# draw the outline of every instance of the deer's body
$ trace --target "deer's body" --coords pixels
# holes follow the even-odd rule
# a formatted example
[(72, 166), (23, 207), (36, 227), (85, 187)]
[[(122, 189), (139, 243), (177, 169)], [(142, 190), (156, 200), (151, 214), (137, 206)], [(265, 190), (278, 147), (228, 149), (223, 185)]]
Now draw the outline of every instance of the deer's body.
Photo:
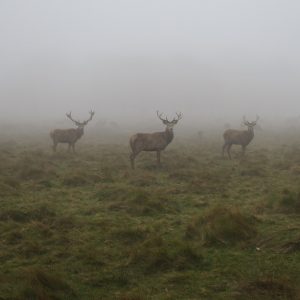
[(131, 165), (134, 170), (134, 161), (136, 157), (140, 152), (145, 151), (157, 152), (157, 164), (160, 165), (160, 154), (172, 141), (174, 137), (173, 128), (181, 117), (182, 114), (178, 115), (178, 120), (174, 119), (170, 122), (167, 120), (161, 119), (161, 115), (158, 115), (163, 122), (166, 126), (166, 130), (162, 132), (148, 133), (138, 133), (134, 135), (130, 138), (130, 145), (132, 152), (130, 156)]
[(174, 137), (173, 130), (171, 129), (165, 128), (167, 129), (163, 132), (147, 133), (138, 133), (134, 135), (130, 138), (130, 145), (133, 152), (150, 151), (160, 151), (164, 150), (167, 146), (172, 141)]
[(73, 152), (75, 151), (75, 143), (83, 136), (84, 132), (83, 128), (72, 128), (70, 129), (56, 129), (52, 131), (51, 130), (50, 137), (52, 138), (53, 142), (53, 150), (56, 151), (57, 145), (60, 143), (65, 143), (69, 145), (69, 151), (72, 146)]
[(223, 157), (224, 155), (225, 150), (227, 150), (228, 157), (231, 159), (231, 154), (230, 152), (232, 145), (240, 145), (242, 148), (242, 154), (244, 155), (246, 148), (253, 139), (254, 137), (254, 126), (255, 126), (258, 119), (258, 116), (256, 122), (249, 122), (244, 119), (244, 123), (248, 128), (248, 130), (242, 130), (228, 129), (224, 132), (223, 137), (224, 139), (224, 143), (222, 151)]
[(86, 121), (82, 122), (76, 121), (72, 119), (71, 113), (66, 115), (75, 123), (77, 127), (78, 128), (64, 129), (56, 129), (50, 132), (50, 136), (53, 141), (53, 151), (56, 152), (57, 146), (60, 143), (65, 143), (69, 145), (68, 149), (70, 152), (71, 146), (74, 153), (75, 151), (75, 145), (78, 140), (84, 135), (84, 127), (92, 118), (94, 114), (91, 110), (90, 115), (90, 119)]

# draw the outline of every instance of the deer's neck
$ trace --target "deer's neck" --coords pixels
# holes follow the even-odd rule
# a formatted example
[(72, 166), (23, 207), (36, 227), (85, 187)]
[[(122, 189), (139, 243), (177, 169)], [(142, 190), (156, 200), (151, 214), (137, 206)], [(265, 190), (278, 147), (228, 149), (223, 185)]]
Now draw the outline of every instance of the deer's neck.
[(174, 136), (173, 130), (174, 129), (170, 128), (167, 127), (165, 131), (166, 140), (168, 144), (173, 140)]
[(84, 128), (79, 128), (78, 126), (77, 130), (77, 134), (78, 138), (81, 138), (83, 136), (84, 132)]
[(248, 131), (247, 132), (249, 136), (250, 139), (253, 139), (254, 135), (254, 131), (253, 127), (248, 127)]

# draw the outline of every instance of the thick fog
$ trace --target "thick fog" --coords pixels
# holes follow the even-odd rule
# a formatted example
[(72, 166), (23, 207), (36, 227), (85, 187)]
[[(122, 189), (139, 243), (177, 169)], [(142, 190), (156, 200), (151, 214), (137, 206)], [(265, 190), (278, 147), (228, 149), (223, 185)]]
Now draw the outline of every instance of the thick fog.
[(0, 86), (1, 122), (57, 122), (65, 120), (65, 113), (71, 110), (76, 117), (83, 119), (88, 117), (88, 112), (92, 107), (96, 112), (97, 121), (129, 122), (155, 122), (157, 108), (171, 116), (177, 111), (183, 112), (185, 123), (216, 122), (239, 122), (243, 114), (254, 119), (257, 113), (264, 119), (274, 120), (297, 117), (300, 113), (300, 95), (299, 86), (300, 72), (299, 1), (253, 0), (190, 0), (186, 1), (164, 0), (80, 0), (53, 0), (49, 1), (31, 0), (0, 0)]

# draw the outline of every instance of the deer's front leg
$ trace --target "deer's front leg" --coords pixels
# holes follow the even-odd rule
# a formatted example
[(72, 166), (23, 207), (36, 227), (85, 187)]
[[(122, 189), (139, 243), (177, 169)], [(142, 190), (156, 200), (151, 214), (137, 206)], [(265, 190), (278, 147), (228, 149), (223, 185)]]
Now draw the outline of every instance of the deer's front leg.
[(57, 143), (54, 143), (53, 146), (53, 152), (56, 152), (57, 148)]
[(130, 156), (131, 167), (134, 171), (135, 167), (135, 155), (133, 152)]
[(231, 144), (227, 146), (227, 150), (228, 156), (230, 160), (232, 159), (230, 150), (231, 150), (232, 145)]
[(160, 156), (161, 152), (159, 151), (157, 151), (157, 164), (160, 165), (161, 161), (160, 160)]

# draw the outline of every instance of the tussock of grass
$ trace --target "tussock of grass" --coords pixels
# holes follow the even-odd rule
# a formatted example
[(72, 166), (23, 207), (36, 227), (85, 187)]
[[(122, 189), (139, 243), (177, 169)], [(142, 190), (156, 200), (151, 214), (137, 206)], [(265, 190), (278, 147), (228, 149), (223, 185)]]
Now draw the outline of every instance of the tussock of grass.
[(9, 176), (7, 176), (1, 179), (1, 181), (5, 184), (16, 190), (20, 188), (20, 181), (15, 178), (16, 177)]
[(24, 211), (16, 209), (7, 209), (9, 210), (5, 210), (1, 212), (0, 213), (0, 221), (5, 221), (12, 220), (16, 222), (24, 222), (28, 221), (28, 217), (26, 213)]
[(223, 245), (227, 246), (232, 245), (249, 240), (256, 236), (257, 232), (254, 223), (254, 219), (249, 216), (242, 214), (239, 210), (223, 206), (217, 206), (206, 211), (203, 216), (194, 219), (186, 228), (186, 238), (200, 238), (204, 245)]
[(62, 183), (67, 186), (72, 187), (81, 186), (98, 183), (99, 182), (103, 182), (103, 176), (100, 175), (102, 174), (91, 173), (87, 173), (84, 171), (75, 171), (68, 173), (63, 177)]
[(88, 180), (85, 173), (83, 172), (76, 172), (78, 173), (73, 172), (72, 173), (66, 174), (63, 179), (62, 182), (64, 185), (72, 187), (81, 186), (88, 184)]
[(129, 182), (132, 185), (138, 187), (146, 187), (150, 185), (154, 185), (158, 183), (156, 177), (151, 174), (147, 172), (139, 172), (138, 174), (134, 174), (130, 177)]
[(135, 246), (131, 251), (128, 265), (135, 265), (142, 268), (146, 273), (158, 272), (172, 270), (182, 270), (194, 268), (204, 268), (207, 264), (199, 249), (189, 244), (182, 242), (173, 242), (169, 244), (160, 237), (156, 235), (150, 237), (143, 242)]
[(189, 184), (189, 191), (192, 191), (196, 193), (201, 193), (214, 194), (218, 193), (223, 192), (226, 190), (230, 176), (229, 174), (223, 173), (217, 172), (219, 173), (215, 173), (211, 171), (204, 171), (197, 174), (197, 173), (190, 177)]
[(283, 279), (265, 278), (259, 278), (259, 279), (251, 281), (241, 284), (239, 288), (239, 292), (236, 297), (236, 299), (241, 300), (245, 300), (249, 299), (254, 300), (270, 300), (274, 299), (297, 300), (299, 299), (300, 293), (299, 289), (293, 284), (287, 280)]
[(36, 257), (37, 257), (40, 255), (45, 254), (46, 250), (42, 245), (41, 243), (33, 239), (31, 240), (26, 239), (22, 244), (23, 245), (19, 245), (18, 250), (17, 252), (22, 256), (26, 258), (26, 259), (30, 259)]
[(282, 192), (280, 197), (275, 205), (275, 209), (280, 212), (285, 213), (300, 213), (300, 192), (294, 192), (287, 189), (284, 189)]
[(56, 228), (55, 229), (60, 231), (69, 230), (73, 228), (74, 228), (74, 226), (78, 225), (78, 221), (77, 223), (75, 217), (71, 215), (65, 215), (67, 216), (62, 215), (64, 216), (60, 216), (54, 219), (51, 225), (52, 228)]
[(42, 168), (37, 166), (27, 166), (20, 169), (19, 174), (19, 178), (22, 180), (39, 179), (42, 177), (48, 176), (47, 175), (46, 171)]
[(81, 261), (85, 263), (84, 264), (92, 266), (97, 268), (101, 268), (106, 265), (105, 259), (103, 257), (102, 253), (97, 249), (91, 248), (93, 249), (87, 248), (89, 249), (85, 248), (84, 249), (80, 248), (80, 253), (75, 257), (77, 258)]
[(170, 179), (182, 182), (183, 181), (187, 181), (187, 182), (196, 177), (202, 177), (200, 176), (199, 176), (199, 172), (184, 169), (182, 170), (171, 170), (169, 174), (169, 177)]
[(245, 161), (241, 161), (240, 171), (240, 175), (242, 176), (257, 177), (262, 177), (266, 176), (266, 172), (264, 166), (265, 161), (260, 162), (259, 160), (254, 161), (250, 161), (246, 160)]
[(131, 226), (129, 227), (125, 227), (118, 229), (112, 230), (111, 234), (120, 241), (122, 241), (126, 244), (132, 244), (145, 240), (146, 238), (152, 230), (143, 226)]
[(126, 192), (119, 197), (120, 200), (114, 202), (109, 205), (109, 209), (117, 211), (120, 210), (124, 210), (128, 213), (135, 216), (144, 215), (154, 215), (169, 212), (169, 213), (176, 212), (177, 208), (176, 203), (170, 200), (166, 195), (162, 195), (158, 193), (151, 193), (145, 190), (138, 188), (134, 188), (132, 189), (127, 189)]
[(21, 230), (13, 230), (3, 235), (3, 241), (9, 244), (10, 244), (14, 245), (19, 243), (23, 238), (23, 234), (19, 231)]
[(46, 205), (41, 205), (43, 206), (36, 207), (31, 210), (10, 209), (1, 211), (0, 214), (0, 221), (11, 220), (15, 221), (16, 222), (27, 222), (35, 220), (44, 221), (48, 220), (56, 215), (56, 213)]
[(18, 194), (18, 190), (14, 187), (3, 182), (0, 182), (0, 196), (2, 197), (17, 196)]
[(89, 280), (89, 285), (100, 288), (105, 288), (108, 286), (118, 288), (123, 288), (129, 285), (130, 283), (130, 276), (127, 272), (123, 270), (119, 270), (118, 272), (114, 273), (109, 273), (101, 272), (96, 276), (93, 278)]
[(57, 175), (55, 171), (54, 172), (54, 168), (50, 162), (42, 156), (40, 157), (35, 155), (31, 153), (31, 155), (27, 154), (21, 157), (14, 166), (18, 179), (22, 181), (31, 180), (40, 180), (43, 178), (47, 178), (47, 179), (56, 177)]
[(280, 252), (283, 253), (287, 253), (285, 254), (291, 253), (300, 252), (300, 237), (298, 237), (285, 243), (280, 247)]
[(150, 298), (151, 297), (147, 297), (141, 293), (131, 292), (125, 292), (121, 293), (122, 294), (116, 296), (116, 300), (147, 300), (145, 299), (149, 300)]
[(265, 172), (263, 168), (257, 167), (251, 167), (241, 170), (240, 175), (243, 176), (247, 176), (260, 177), (265, 176)]
[(290, 170), (291, 174), (296, 175), (300, 175), (300, 165), (298, 164), (294, 164), (296, 165), (292, 165), (289, 170)]
[(41, 300), (66, 299), (67, 296), (70, 299), (75, 299), (77, 298), (74, 292), (70, 286), (62, 279), (60, 275), (56, 274), (44, 269), (35, 268), (31, 268), (24, 271), (25, 282), (24, 287), (20, 295), (15, 298), (15, 300), (34, 300), (32, 299)]

